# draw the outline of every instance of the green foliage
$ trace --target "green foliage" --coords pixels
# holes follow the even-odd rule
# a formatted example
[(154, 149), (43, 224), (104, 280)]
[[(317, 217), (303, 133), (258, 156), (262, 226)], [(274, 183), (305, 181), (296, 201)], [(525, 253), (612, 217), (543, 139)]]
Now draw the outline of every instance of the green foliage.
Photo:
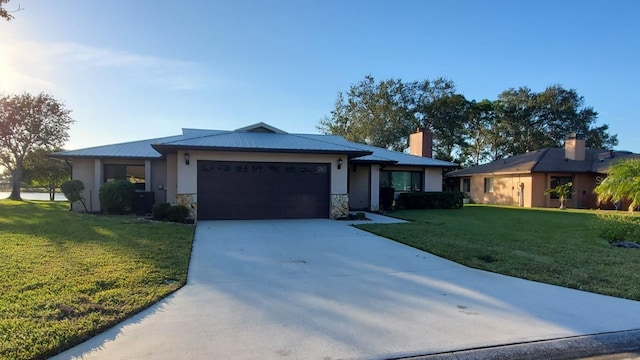
[(168, 221), (180, 223), (186, 223), (190, 215), (189, 209), (187, 207), (180, 205), (170, 206), (167, 211), (166, 218)]
[(627, 159), (615, 163), (610, 167), (608, 176), (595, 188), (595, 192), (598, 194), (600, 201), (604, 201), (611, 200), (615, 202), (626, 199), (632, 200), (628, 210), (632, 213), (636, 206), (640, 205), (640, 159)]
[(431, 80), (404, 82), (399, 79), (390, 79), (377, 82), (372, 76), (366, 76), (362, 81), (351, 86), (347, 93), (340, 92), (330, 116), (320, 121), (318, 128), (322, 133), (340, 135), (351, 141), (402, 151), (406, 149), (408, 135), (420, 127), (433, 133), (433, 150), (436, 158), (472, 165), (546, 147), (561, 147), (567, 133), (576, 132), (586, 135), (586, 146), (590, 148), (609, 148), (617, 144), (617, 136), (609, 133), (608, 125), (596, 126), (598, 114), (590, 107), (584, 105), (584, 98), (573, 89), (565, 89), (559, 85), (551, 85), (541, 92), (535, 92), (526, 87), (508, 89), (501, 93), (495, 101), (485, 99), (479, 102), (470, 101), (457, 92), (453, 82), (442, 78)]
[(640, 262), (640, 251), (610, 246), (594, 227), (597, 212), (584, 210), (530, 209), (481, 205), (468, 205), (460, 210), (418, 210), (396, 211), (393, 216), (412, 221), (404, 224), (365, 224), (358, 227), (468, 266), (511, 276), (635, 300), (640, 300), (640, 272), (637, 267)]
[(573, 186), (572, 182), (566, 182), (568, 183), (558, 185), (553, 188), (546, 189), (544, 193), (545, 195), (554, 194), (558, 196), (560, 203), (560, 209), (565, 209), (565, 202), (571, 193), (572, 187)]
[(36, 95), (24, 93), (20, 95), (0, 95), (0, 165), (7, 169), (12, 176), (12, 190), (10, 198), (14, 200), (20, 200), (20, 183), (22, 179), (26, 156), (39, 149), (51, 150), (62, 147), (69, 137), (68, 132), (73, 120), (69, 117), (70, 110), (65, 109), (64, 105), (50, 95), (43, 93)]
[(600, 233), (600, 236), (611, 243), (618, 241), (627, 241), (640, 243), (640, 217), (617, 214), (598, 214), (598, 218), (597, 227)]
[(99, 198), (103, 209), (106, 213), (115, 214), (124, 214), (130, 211), (132, 205), (134, 188), (130, 182), (126, 180), (119, 180), (107, 183), (106, 183), (101, 186), (99, 192)]
[[(49, 157), (52, 152), (40, 148), (35, 150), (26, 156), (24, 166), (25, 167), (23, 176), (24, 180), (36, 186), (42, 186), (48, 189), (51, 201), (55, 200), (55, 192), (65, 180), (70, 179), (71, 169), (69, 165), (63, 161)], [(54, 149), (54, 152), (62, 150), (60, 149)]]
[(165, 220), (167, 219), (167, 215), (171, 206), (171, 204), (167, 203), (159, 203), (153, 207), (152, 214), (153, 218), (157, 220)]
[(60, 185), (60, 188), (70, 204), (72, 204), (77, 201), (81, 202), (86, 212), (88, 212), (82, 193), (84, 191), (85, 187), (82, 181), (78, 180), (67, 180)]
[(407, 192), (405, 193), (400, 193), (398, 197), (398, 205), (403, 209), (459, 209), (463, 207), (464, 192)]
[(20, 202), (0, 200), (0, 258), (2, 262), (0, 269), (0, 359), (43, 359), (76, 345), (126, 319), (163, 298), (182, 286), (186, 282), (193, 231), (193, 226), (144, 222), (130, 216), (99, 216), (68, 211), (65, 202)]

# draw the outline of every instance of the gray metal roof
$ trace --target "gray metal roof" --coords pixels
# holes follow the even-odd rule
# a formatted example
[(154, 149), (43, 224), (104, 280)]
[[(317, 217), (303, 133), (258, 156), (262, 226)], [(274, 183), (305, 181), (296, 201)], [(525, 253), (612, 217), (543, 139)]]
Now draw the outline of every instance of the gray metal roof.
[(152, 146), (160, 152), (170, 152), (180, 149), (196, 149), (226, 151), (250, 151), (283, 152), (328, 153), (333, 153), (350, 154), (356, 156), (363, 156), (371, 152), (345, 144), (337, 144), (303, 137), (298, 135), (282, 133), (248, 132), (229, 131), (194, 137), (185, 137), (171, 141), (153, 144)]
[(333, 135), (301, 134), (300, 136), (312, 139), (316, 139), (337, 144), (348, 144), (359, 149), (372, 152), (372, 154), (359, 157), (353, 160), (357, 162), (388, 163), (392, 163), (396, 165), (435, 167), (457, 167), (458, 164), (431, 158), (418, 156), (368, 145), (351, 142), (339, 136)]
[[(88, 157), (152, 158), (162, 158), (163, 154), (175, 152), (180, 149), (197, 149), (217, 151), (248, 151), (271, 152), (327, 153), (344, 154), (358, 162), (430, 167), (446, 167), (457, 166), (457, 164), (425, 157), (421, 157), (348, 141), (340, 136), (332, 135), (306, 134), (290, 134), (263, 123), (259, 123), (233, 131), (196, 129), (183, 129), (181, 135), (159, 138), (59, 152), (52, 155), (59, 158)], [(278, 130), (273, 132), (264, 132), (272, 129)]]
[(85, 157), (95, 157), (102, 158), (106, 157), (127, 158), (162, 158), (162, 154), (156, 151), (151, 145), (157, 143), (179, 139), (182, 135), (172, 136), (138, 141), (123, 143), (93, 147), (75, 150), (63, 151), (52, 154), (53, 157), (60, 158)]

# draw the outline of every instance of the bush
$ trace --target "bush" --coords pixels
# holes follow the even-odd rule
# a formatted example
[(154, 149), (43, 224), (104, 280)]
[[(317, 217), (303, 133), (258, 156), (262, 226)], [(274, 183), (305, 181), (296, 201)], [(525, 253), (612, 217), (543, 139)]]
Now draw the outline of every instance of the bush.
[(170, 222), (186, 223), (189, 217), (190, 213), (187, 207), (180, 205), (175, 206), (170, 206), (167, 211), (166, 217)]
[(152, 211), (152, 215), (154, 219), (159, 220), (165, 220), (167, 219), (167, 215), (171, 206), (171, 204), (167, 203), (162, 203), (155, 205)]
[(598, 214), (598, 221), (597, 226), (601, 237), (611, 243), (619, 241), (627, 241), (640, 243), (640, 218), (628, 215), (612, 214)]
[(103, 210), (108, 213), (115, 214), (123, 214), (131, 211), (134, 192), (132, 184), (126, 180), (119, 180), (103, 184), (100, 188), (99, 193), (99, 197)]
[(464, 192), (414, 192), (400, 193), (398, 197), (398, 203), (399, 207), (409, 210), (414, 209), (459, 209), (463, 207)]
[(395, 189), (391, 187), (384, 187), (380, 189), (380, 206), (382, 210), (393, 210), (393, 204), (395, 193)]
[(83, 182), (79, 180), (67, 180), (60, 185), (61, 190), (71, 205), (72, 204), (77, 201), (81, 201), (86, 213), (88, 210), (84, 201), (84, 197), (81, 195), (85, 188)]

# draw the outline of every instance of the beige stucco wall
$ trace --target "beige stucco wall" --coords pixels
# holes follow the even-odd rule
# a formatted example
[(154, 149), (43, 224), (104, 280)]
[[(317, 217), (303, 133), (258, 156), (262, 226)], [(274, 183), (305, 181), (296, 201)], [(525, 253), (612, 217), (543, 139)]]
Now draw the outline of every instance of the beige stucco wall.
[(166, 192), (165, 188), (167, 185), (167, 165), (166, 160), (157, 160), (151, 161), (151, 181), (146, 181), (147, 184), (149, 184), (149, 191), (153, 191), (155, 194), (155, 203), (157, 204), (167, 202), (166, 197)]
[[(177, 188), (177, 194), (195, 194), (197, 191), (197, 160), (231, 161), (270, 162), (288, 162), (311, 163), (329, 163), (331, 166), (330, 170), (331, 176), (331, 194), (348, 194), (347, 181), (347, 174), (349, 167), (347, 155), (303, 154), (269, 153), (243, 152), (219, 152), (197, 151), (189, 151), (190, 157), (190, 165), (186, 165), (184, 159), (184, 151), (178, 151), (177, 158), (177, 171), (178, 175)], [(337, 168), (338, 158), (344, 160), (341, 169)]]
[[(86, 206), (92, 212), (92, 199), (94, 196), (94, 159), (84, 158), (77, 158), (72, 160), (72, 179), (82, 181), (85, 187), (85, 189), (82, 194), (85, 199)], [(78, 202), (71, 205), (74, 211), (84, 211), (83, 205)], [(97, 199), (97, 192), (95, 192), (96, 201)]]
[(358, 165), (352, 164), (349, 174), (349, 209), (370, 209), (370, 182), (371, 166), (367, 165)]
[[(523, 207), (531, 207), (532, 201), (532, 179), (530, 174), (524, 174), (520, 175), (477, 175), (471, 177), (471, 188), (469, 194), (470, 198), (476, 203), (502, 205), (511, 205), (518, 206), (519, 202), (520, 184), (523, 184), (522, 190), (523, 202)], [(489, 193), (484, 192), (484, 178), (493, 178), (493, 192)], [(462, 189), (462, 179), (460, 179), (461, 184)]]
[(371, 165), (370, 169), (371, 173), (370, 191), (370, 210), (374, 211), (379, 210), (380, 206), (380, 200), (379, 202), (380, 192), (380, 165)]
[(442, 168), (425, 168), (424, 173), (424, 182), (423, 187), (424, 191), (433, 191), (437, 192), (442, 191), (443, 185), (443, 172)]
[(170, 203), (175, 204), (177, 200), (176, 197), (178, 187), (177, 176), (177, 154), (168, 154), (166, 157), (166, 176), (167, 174), (166, 183), (166, 202)]

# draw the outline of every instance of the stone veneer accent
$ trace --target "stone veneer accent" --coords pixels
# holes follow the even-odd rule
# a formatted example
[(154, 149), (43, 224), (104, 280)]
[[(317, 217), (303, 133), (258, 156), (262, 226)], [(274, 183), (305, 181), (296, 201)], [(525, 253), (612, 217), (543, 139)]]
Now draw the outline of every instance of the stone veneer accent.
[(181, 205), (186, 207), (189, 209), (190, 215), (194, 220), (197, 220), (197, 194), (176, 194), (176, 201), (177, 205)]
[(331, 218), (335, 219), (339, 218), (343, 216), (347, 216), (349, 212), (349, 194), (331, 194), (331, 201), (330, 206), (331, 214)]

